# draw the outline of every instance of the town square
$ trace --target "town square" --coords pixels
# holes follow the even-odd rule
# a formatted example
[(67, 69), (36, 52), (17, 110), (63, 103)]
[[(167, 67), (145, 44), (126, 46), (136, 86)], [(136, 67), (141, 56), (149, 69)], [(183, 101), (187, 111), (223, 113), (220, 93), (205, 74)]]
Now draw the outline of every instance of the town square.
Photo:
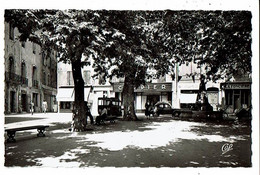
[(38, 168), (69, 168), (67, 174), (72, 167), (81, 170), (104, 170), (111, 168), (116, 171), (124, 170), (150, 171), (149, 174), (159, 174), (158, 170), (183, 171), (190, 169), (195, 170), (192, 174), (207, 174), (203, 168), (219, 174), (243, 172), (256, 172), (259, 150), (254, 150), (259, 144), (259, 140), (256, 136), (259, 129), (258, 97), (255, 91), (259, 85), (259, 71), (256, 75), (255, 42), (255, 11), (251, 9), (253, 3), (248, 3), (245, 9), (233, 10), (192, 10), (164, 8), (156, 10), (144, 9), (133, 10), (123, 9), (82, 9), (74, 8), (60, 9), (28, 8), (7, 8), (3, 10), (4, 45), (3, 54), (3, 91), (2, 95), (3, 123), (3, 166), (7, 170)]

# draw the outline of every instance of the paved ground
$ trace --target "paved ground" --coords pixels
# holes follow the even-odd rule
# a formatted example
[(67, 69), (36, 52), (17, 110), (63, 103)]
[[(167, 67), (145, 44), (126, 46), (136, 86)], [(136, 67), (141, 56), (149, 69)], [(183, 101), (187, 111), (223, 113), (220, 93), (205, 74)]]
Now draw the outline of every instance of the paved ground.
[[(100, 126), (93, 126), (89, 125), (90, 131), (82, 132), (78, 133), (69, 131), (71, 118), (71, 114), (66, 113), (62, 114), (50, 113), (46, 114), (39, 114), (7, 115), (5, 118), (5, 127), (10, 128), (18, 126), (28, 126), (34, 124), (50, 124), (45, 137), (36, 138), (37, 130), (32, 130), (16, 133), (16, 143), (5, 143), (5, 166), (8, 167), (251, 167), (251, 128), (249, 124), (215, 123), (206, 123), (174, 120), (169, 116), (162, 116), (158, 118), (153, 118), (149, 120), (141, 116), (142, 121), (132, 122), (119, 120), (115, 123), (110, 123)], [(224, 145), (228, 148), (226, 152), (223, 152)]]

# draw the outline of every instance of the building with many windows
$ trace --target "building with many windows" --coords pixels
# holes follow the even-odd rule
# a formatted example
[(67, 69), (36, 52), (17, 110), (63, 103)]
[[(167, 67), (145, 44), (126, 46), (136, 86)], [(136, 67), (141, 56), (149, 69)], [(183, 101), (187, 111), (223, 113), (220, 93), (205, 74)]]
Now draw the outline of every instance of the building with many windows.
[[(149, 101), (154, 104), (160, 101), (170, 102), (173, 108), (189, 108), (196, 103), (197, 94), (199, 89), (201, 69), (198, 69), (196, 65), (192, 64), (176, 67), (176, 75), (173, 79), (172, 76), (168, 75), (155, 79), (150, 82), (135, 89), (135, 108), (136, 112), (145, 112), (145, 103)], [(96, 78), (91, 78), (95, 73), (91, 65), (83, 68), (82, 73), (85, 84), (85, 101), (88, 101), (91, 108), (92, 115), (98, 115), (98, 98), (103, 97), (113, 97), (117, 98), (121, 101), (123, 101), (123, 97), (122, 93), (124, 82), (124, 78), (113, 78), (111, 81), (105, 80), (100, 76)], [(59, 112), (70, 112), (73, 107), (74, 95), (74, 86), (71, 68), (71, 65), (62, 63), (58, 63), (58, 92), (57, 99), (59, 106)], [(206, 85), (208, 99), (214, 110), (218, 110), (219, 105), (222, 97), (220, 89), (220, 82), (214, 83), (209, 81)], [(186, 75), (196, 72), (198, 76), (191, 77)]]
[(56, 52), (54, 51), (48, 54), (41, 50), (41, 48), (39, 45), (29, 41), (24, 42), (20, 42), (18, 39), (19, 33), (17, 28), (13, 28), (10, 23), (5, 23), (5, 34), (4, 38), (5, 42), (4, 56), (5, 62), (5, 85), (4, 89), (5, 93), (5, 114), (14, 113), (29, 112), (31, 102), (35, 103), (34, 104), (34, 112), (42, 112), (42, 102), (46, 99), (48, 106), (48, 111), (55, 111), (56, 98), (57, 90), (57, 67)]

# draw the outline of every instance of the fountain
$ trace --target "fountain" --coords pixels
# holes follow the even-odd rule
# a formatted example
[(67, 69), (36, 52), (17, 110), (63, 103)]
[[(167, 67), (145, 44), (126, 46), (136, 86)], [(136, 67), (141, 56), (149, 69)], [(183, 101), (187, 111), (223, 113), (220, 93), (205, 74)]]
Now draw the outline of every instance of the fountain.
[(181, 109), (180, 108), (178, 117), (179, 117), (182, 119), (189, 119), (197, 121), (212, 120), (222, 120), (223, 118), (223, 112), (219, 111), (213, 111), (213, 107), (209, 104), (208, 99), (206, 93), (206, 88), (205, 79), (203, 75), (201, 75), (200, 81), (200, 85), (195, 105), (190, 109)]

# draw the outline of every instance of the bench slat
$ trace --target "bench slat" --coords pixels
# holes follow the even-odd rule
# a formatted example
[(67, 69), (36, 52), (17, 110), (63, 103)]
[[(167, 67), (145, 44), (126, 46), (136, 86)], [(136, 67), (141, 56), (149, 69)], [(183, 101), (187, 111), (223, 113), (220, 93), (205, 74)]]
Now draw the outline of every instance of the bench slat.
[(37, 129), (42, 129), (40, 128), (44, 129), (50, 126), (46, 125), (37, 125), (35, 126), (31, 126), (23, 127), (19, 127), (15, 128), (5, 129), (6, 132), (13, 131), (20, 131), (24, 130)]

